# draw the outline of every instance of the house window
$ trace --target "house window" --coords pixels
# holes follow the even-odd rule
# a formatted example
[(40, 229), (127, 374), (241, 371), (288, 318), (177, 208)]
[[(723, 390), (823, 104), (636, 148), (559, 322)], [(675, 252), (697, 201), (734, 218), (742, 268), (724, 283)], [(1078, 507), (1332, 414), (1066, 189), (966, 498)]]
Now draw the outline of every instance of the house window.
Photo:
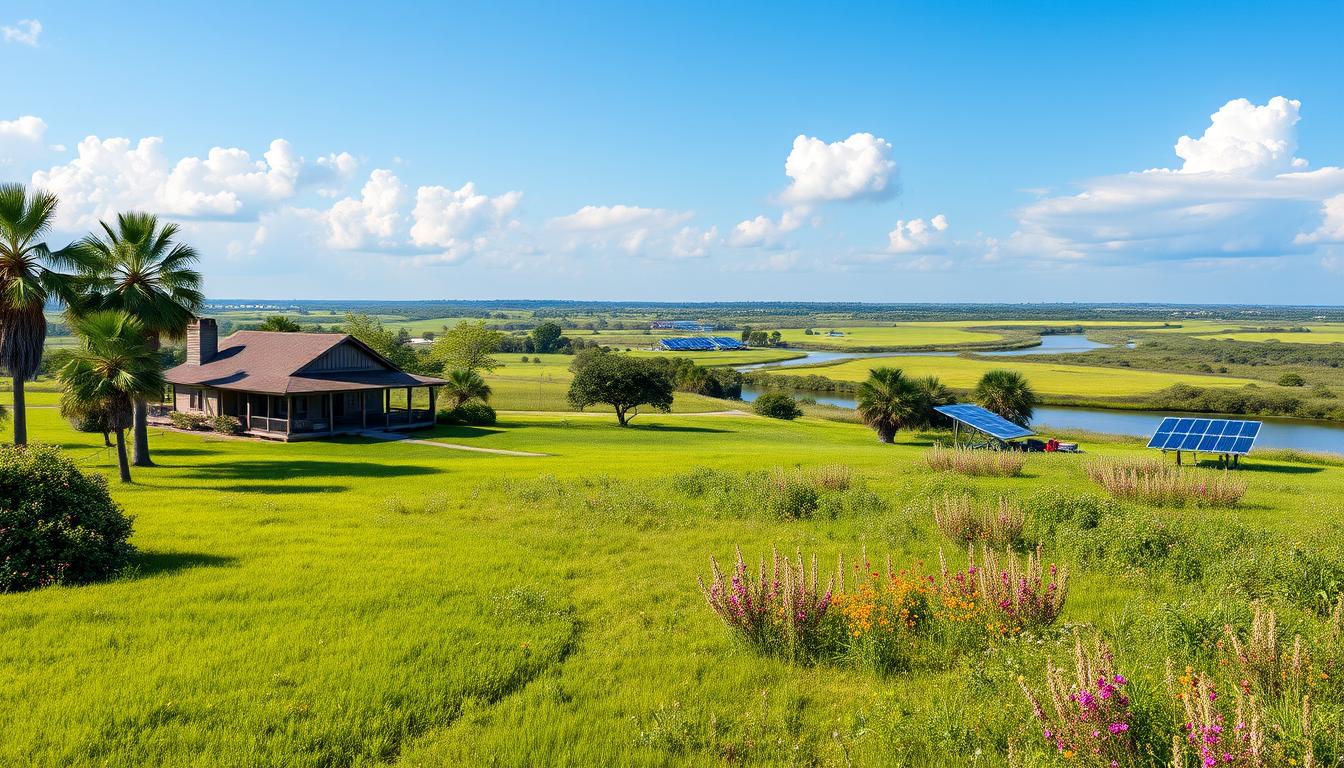
[(203, 406), (203, 396), (201, 391), (197, 389), (191, 389), (189, 392), (189, 408), (192, 410), (201, 410)]

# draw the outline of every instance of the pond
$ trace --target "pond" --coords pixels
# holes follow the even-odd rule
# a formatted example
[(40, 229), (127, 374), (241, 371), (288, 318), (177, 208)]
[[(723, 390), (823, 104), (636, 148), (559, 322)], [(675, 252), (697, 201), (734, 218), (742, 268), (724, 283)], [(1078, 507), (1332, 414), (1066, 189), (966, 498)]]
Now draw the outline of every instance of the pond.
[[(1234, 415), (1224, 416), (1158, 411), (1134, 411), (1058, 406), (1043, 406), (1036, 409), (1033, 427), (1043, 433), (1052, 429), (1061, 431), (1080, 430), (1149, 438), (1164, 416), (1187, 416), (1209, 418), (1249, 419), (1263, 422), (1263, 427), (1254, 446), (1264, 448), (1288, 448), (1317, 452), (1344, 453), (1344, 424), (1326, 422)], [(797, 393), (811, 397), (819, 403), (848, 408), (855, 408), (855, 396), (842, 393)], [(742, 399), (748, 402), (755, 400), (762, 390), (744, 385)]]
[(1023, 356), (1045, 354), (1066, 354), (1079, 353), (1097, 349), (1108, 348), (1109, 345), (1089, 340), (1082, 334), (1058, 334), (1040, 336), (1042, 343), (1038, 346), (1028, 348), (982, 352), (975, 354), (986, 356)]

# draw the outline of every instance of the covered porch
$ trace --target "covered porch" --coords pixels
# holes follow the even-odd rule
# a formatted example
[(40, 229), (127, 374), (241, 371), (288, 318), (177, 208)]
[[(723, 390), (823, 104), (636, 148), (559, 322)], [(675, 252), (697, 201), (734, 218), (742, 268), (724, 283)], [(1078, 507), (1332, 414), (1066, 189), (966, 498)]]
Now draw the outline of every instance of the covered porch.
[(219, 390), (219, 413), (237, 417), (245, 434), (274, 439), (297, 440), (377, 430), (399, 430), (428, 427), (436, 423), (437, 389), (430, 385), (294, 394), (272, 394), (225, 390)]

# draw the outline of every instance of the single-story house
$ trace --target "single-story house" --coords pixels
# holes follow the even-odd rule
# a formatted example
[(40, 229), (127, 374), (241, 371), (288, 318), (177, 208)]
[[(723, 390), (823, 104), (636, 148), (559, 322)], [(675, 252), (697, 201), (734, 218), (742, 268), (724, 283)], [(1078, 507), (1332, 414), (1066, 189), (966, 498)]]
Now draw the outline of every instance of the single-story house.
[[(366, 345), (348, 334), (240, 331), (220, 341), (216, 321), (202, 317), (188, 328), (186, 362), (167, 371), (165, 376), (173, 391), (170, 409), (213, 417), (226, 414), (238, 418), (246, 434), (281, 440), (300, 440), (372, 430), (403, 429), (430, 426), (435, 422), (437, 390), (445, 380), (406, 373)], [(415, 390), (428, 390), (428, 409), (415, 407)]]

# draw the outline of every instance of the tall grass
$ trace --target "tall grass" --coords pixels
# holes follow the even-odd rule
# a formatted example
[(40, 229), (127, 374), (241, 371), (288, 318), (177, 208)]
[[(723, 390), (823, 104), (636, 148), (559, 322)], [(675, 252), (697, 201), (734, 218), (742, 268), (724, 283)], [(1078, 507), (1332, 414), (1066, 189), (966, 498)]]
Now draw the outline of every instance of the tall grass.
[(1006, 451), (979, 450), (961, 447), (947, 448), (936, 444), (925, 453), (924, 458), (928, 466), (935, 471), (949, 471), (970, 476), (1016, 477), (1021, 475), (1027, 460), (1026, 455), (1018, 452)]
[(933, 518), (940, 531), (947, 537), (964, 543), (983, 542), (1000, 549), (1018, 548), (1021, 544), (1026, 520), (1023, 511), (1005, 497), (1000, 496), (996, 504), (989, 506), (979, 506), (970, 495), (946, 495), (939, 501), (933, 503)]
[(1210, 507), (1233, 507), (1239, 503), (1247, 491), (1247, 481), (1232, 475), (1225, 469), (1217, 472), (1172, 466), (1159, 459), (1097, 459), (1084, 466), (1088, 478), (1105, 488), (1113, 497), (1137, 501), (1160, 506), (1182, 506), (1188, 504)]
[(797, 552), (795, 562), (791, 563), (773, 549), (768, 570), (765, 559), (761, 558), (755, 575), (749, 573), (742, 551), (738, 549), (731, 574), (727, 578), (711, 554), (711, 581), (698, 580), (701, 591), (709, 605), (729, 627), (756, 649), (768, 653), (782, 653), (792, 660), (801, 661), (815, 659), (823, 647), (822, 635), (833, 594), (834, 577), (829, 580), (824, 590), (820, 587), (817, 559), (813, 554), (810, 571), (806, 570), (801, 550)]

